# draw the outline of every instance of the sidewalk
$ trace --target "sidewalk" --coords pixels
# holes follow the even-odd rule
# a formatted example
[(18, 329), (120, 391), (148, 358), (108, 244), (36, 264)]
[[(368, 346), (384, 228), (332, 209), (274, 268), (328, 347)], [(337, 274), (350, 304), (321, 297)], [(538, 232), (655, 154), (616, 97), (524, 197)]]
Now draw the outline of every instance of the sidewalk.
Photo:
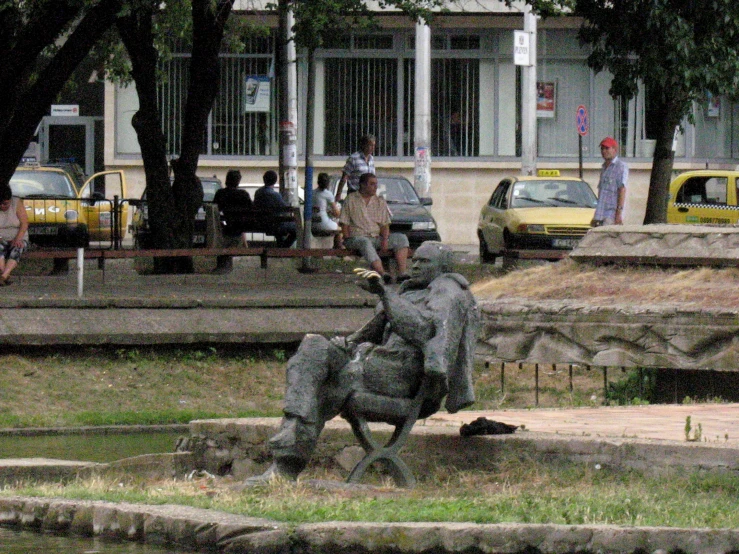
[[(680, 405), (670, 404), (638, 406), (552, 409), (525, 409), (485, 411), (466, 411), (455, 414), (437, 413), (426, 421), (427, 425), (448, 426), (458, 428), (464, 423), (469, 423), (479, 416), (513, 425), (525, 426), (525, 432), (553, 434), (581, 439), (644, 439), (662, 441), (675, 441), (687, 446), (705, 444), (720, 447), (739, 448), (739, 404), (704, 403), (706, 404)], [(685, 428), (688, 415), (691, 419), (691, 439), (695, 438), (696, 428), (701, 425), (701, 441), (686, 441)]]
[[(313, 260), (316, 271), (312, 273), (299, 272), (303, 260), (269, 258), (267, 269), (261, 269), (259, 257), (234, 257), (233, 262), (234, 269), (230, 274), (220, 275), (209, 272), (215, 267), (215, 258), (195, 258), (197, 273), (186, 275), (151, 275), (136, 269), (151, 267), (151, 260), (138, 260), (128, 259), (106, 260), (104, 270), (99, 269), (97, 260), (86, 260), (84, 264), (82, 298), (78, 296), (78, 273), (75, 260), (70, 261), (68, 274), (56, 276), (39, 273), (39, 261), (33, 260), (21, 264), (13, 276), (13, 283), (0, 298), (0, 307), (14, 306), (17, 302), (33, 301), (34, 307), (67, 305), (71, 301), (83, 300), (87, 303), (111, 301), (143, 302), (151, 305), (158, 302), (163, 306), (178, 305), (188, 301), (221, 306), (227, 305), (242, 306), (245, 302), (282, 303), (289, 301), (313, 304), (374, 305), (376, 298), (356, 286), (357, 279), (351, 269), (364, 265), (361, 261)], [(477, 245), (453, 246), (459, 263), (477, 263)], [(45, 271), (51, 270), (51, 262), (47, 261)]]

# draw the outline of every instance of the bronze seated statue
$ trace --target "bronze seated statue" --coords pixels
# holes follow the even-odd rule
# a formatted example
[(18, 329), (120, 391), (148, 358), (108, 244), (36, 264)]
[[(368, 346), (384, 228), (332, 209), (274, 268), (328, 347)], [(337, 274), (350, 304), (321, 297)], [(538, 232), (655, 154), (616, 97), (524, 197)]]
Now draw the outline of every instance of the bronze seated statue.
[[(367, 467), (375, 461), (382, 461), (400, 486), (413, 485), (413, 476), (397, 455), (416, 420), (427, 417), (439, 410), (445, 398), (445, 410), (453, 413), (473, 403), (472, 369), (479, 319), (477, 304), (464, 277), (451, 271), (453, 267), (453, 252), (440, 242), (425, 242), (416, 251), (412, 259), (411, 278), (400, 285), (397, 292), (385, 287), (379, 275), (371, 270), (357, 270), (363, 279), (359, 285), (380, 297), (375, 316), (359, 330), (349, 336), (330, 339), (311, 334), (305, 336), (296, 353), (288, 362), (284, 414), (280, 429), (268, 442), (274, 461), (263, 475), (247, 479), (246, 485), (258, 484), (276, 475), (295, 480), (308, 463), (325, 422), (340, 414), (349, 421), (357, 437), (367, 454), (348, 477), (351, 482), (359, 480)], [(367, 422), (380, 421), (397, 426), (394, 435), (386, 446), (378, 445), (371, 437)]]

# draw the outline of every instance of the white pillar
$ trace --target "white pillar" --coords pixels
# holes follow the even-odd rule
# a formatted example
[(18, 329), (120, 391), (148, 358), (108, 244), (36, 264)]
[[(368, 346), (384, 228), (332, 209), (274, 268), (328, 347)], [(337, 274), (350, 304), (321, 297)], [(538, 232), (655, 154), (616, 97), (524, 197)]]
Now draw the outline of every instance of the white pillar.
[(77, 248), (77, 287), (78, 297), (82, 298), (84, 294), (84, 248)]
[(419, 197), (430, 197), (431, 181), (431, 114), (430, 91), (430, 73), (431, 69), (430, 58), (431, 49), (430, 28), (425, 22), (419, 20), (416, 25), (415, 52), (414, 126), (414, 186)]
[(537, 48), (537, 25), (536, 16), (532, 13), (530, 4), (526, 4), (524, 10), (524, 31), (529, 33), (530, 66), (522, 66), (522, 107), (521, 120), (522, 126), (521, 133), (522, 175), (534, 175), (536, 171), (537, 149), (537, 125), (536, 114), (537, 92), (536, 82)]

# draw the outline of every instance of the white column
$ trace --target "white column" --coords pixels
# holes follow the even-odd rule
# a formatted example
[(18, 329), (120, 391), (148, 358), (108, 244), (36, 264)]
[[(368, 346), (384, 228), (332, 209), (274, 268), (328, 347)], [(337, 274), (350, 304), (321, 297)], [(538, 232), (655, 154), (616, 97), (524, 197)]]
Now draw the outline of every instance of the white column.
[(526, 175), (534, 175), (536, 171), (537, 149), (537, 129), (536, 110), (537, 96), (536, 77), (537, 53), (537, 27), (536, 16), (532, 13), (530, 4), (526, 4), (524, 10), (524, 31), (529, 33), (530, 65), (522, 67), (522, 126), (521, 141), (522, 167), (521, 174)]
[(430, 27), (422, 21), (416, 23), (415, 56), (414, 125), (414, 149), (415, 153), (414, 178), (414, 186), (419, 197), (430, 197), (431, 181), (431, 114), (430, 91), (430, 66), (431, 40)]
[(82, 298), (84, 294), (84, 248), (77, 248), (77, 287), (78, 297)]

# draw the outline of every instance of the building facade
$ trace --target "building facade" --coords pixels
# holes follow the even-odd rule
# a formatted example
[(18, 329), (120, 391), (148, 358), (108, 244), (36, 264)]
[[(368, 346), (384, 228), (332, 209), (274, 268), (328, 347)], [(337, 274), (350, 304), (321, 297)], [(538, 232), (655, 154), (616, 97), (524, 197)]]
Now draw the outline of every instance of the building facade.
[[(436, 17), (431, 24), (431, 209), (438, 222), (442, 239), (451, 244), (475, 244), (478, 212), (500, 179), (521, 170), (521, 71), (513, 62), (513, 30), (524, 28), (521, 7), (506, 8), (502, 2), (473, 2)], [(379, 14), (380, 28), (370, 33), (358, 33), (316, 52), (317, 83), (314, 98), (314, 161), (317, 171), (339, 173), (347, 155), (358, 148), (360, 136), (369, 133), (377, 137), (376, 164), (378, 173), (403, 175), (413, 181), (415, 24), (400, 13)], [(570, 16), (539, 21), (537, 37), (537, 167), (559, 169), (563, 174), (578, 175), (580, 139), (576, 128), (576, 110), (581, 104), (589, 110), (589, 131), (582, 141), (584, 177), (595, 189), (601, 161), (598, 144), (605, 135), (615, 136), (631, 169), (625, 222), (640, 223), (643, 217), (653, 146), (648, 90), (630, 100), (614, 99), (608, 93), (611, 77), (607, 73), (596, 74), (586, 66), (588, 50), (580, 45), (577, 36), (580, 21)], [(252, 40), (243, 53), (222, 55), (220, 91), (211, 114), (201, 156), (199, 174), (223, 176), (230, 167), (240, 168), (245, 183), (260, 182), (263, 171), (277, 168), (279, 119), (275, 94), (274, 36)], [(702, 105), (694, 105), (694, 123), (686, 122), (676, 141), (676, 170), (711, 167), (735, 168), (739, 156), (739, 106), (717, 97)], [(139, 146), (130, 121), (138, 106), (135, 89), (106, 84), (105, 127), (105, 163), (108, 168), (126, 168), (134, 197), (144, 190), (144, 178)], [(183, 51), (162, 68), (168, 77), (160, 87), (163, 126), (171, 155), (177, 155), (187, 85), (189, 56)], [(305, 57), (298, 55), (298, 159), (304, 160), (306, 77)]]

